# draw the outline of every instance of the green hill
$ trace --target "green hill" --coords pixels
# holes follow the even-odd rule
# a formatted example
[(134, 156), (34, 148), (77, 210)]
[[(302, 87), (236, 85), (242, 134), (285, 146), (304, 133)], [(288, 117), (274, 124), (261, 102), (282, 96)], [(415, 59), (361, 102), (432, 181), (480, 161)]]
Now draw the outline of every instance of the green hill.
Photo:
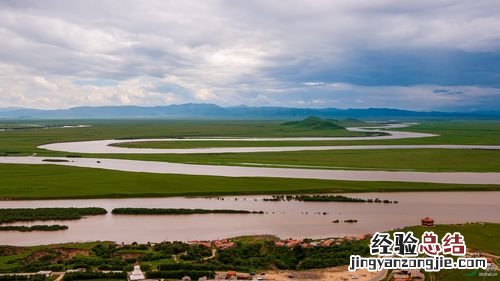
[(341, 119), (326, 119), (324, 120), (329, 121), (337, 125), (345, 127), (348, 127), (365, 126), (370, 124), (366, 122), (358, 119), (352, 118), (346, 118), (346, 119), (339, 120)]
[(308, 129), (321, 130), (336, 130), (345, 129), (345, 128), (332, 122), (332, 121), (322, 119), (317, 117), (311, 116), (301, 121), (292, 121), (281, 124), (282, 126), (286, 126), (300, 128)]
[(367, 123), (363, 121), (358, 119), (352, 118), (347, 118), (343, 120), (344, 122), (359, 123)]

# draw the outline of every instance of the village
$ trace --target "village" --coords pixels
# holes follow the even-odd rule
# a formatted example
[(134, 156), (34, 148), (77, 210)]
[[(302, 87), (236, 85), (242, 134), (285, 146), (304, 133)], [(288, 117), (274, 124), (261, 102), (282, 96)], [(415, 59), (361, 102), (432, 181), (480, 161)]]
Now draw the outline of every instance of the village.
[[(365, 270), (359, 270), (355, 272), (348, 272), (346, 266), (307, 270), (259, 270), (244, 272), (234, 270), (218, 271), (213, 271), (203, 276), (196, 276), (182, 275), (177, 278), (149, 278), (150, 273), (156, 273), (147, 265), (147, 272), (142, 271), (140, 262), (137, 261), (130, 272), (122, 270), (90, 270), (86, 268), (75, 268), (60, 272), (45, 270), (29, 273), (8, 273), (0, 274), (0, 277), (21, 277), (27, 280), (39, 280), (32, 277), (40, 277), (49, 278), (55, 281), (80, 280), (64, 277), (81, 274), (96, 274), (104, 278), (133, 281), (149, 281), (172, 280), (191, 281), (195, 280), (202, 281), (242, 280), (265, 281), (310, 280), (363, 280), (376, 281), (380, 280), (397, 281), (418, 281), (425, 280), (425, 274), (419, 270), (398, 270), (375, 272), (369, 272)], [(306, 249), (327, 248), (340, 245), (347, 242), (357, 242), (365, 243), (361, 240), (369, 240), (373, 234), (364, 234), (364, 235), (317, 239), (279, 239), (275, 237), (267, 237), (269, 243), (277, 248), (287, 248), (291, 250), (298, 248)], [(230, 239), (204, 240), (193, 240), (185, 243), (191, 247), (198, 247), (210, 249), (211, 255), (203, 257), (199, 261), (206, 262), (216, 258), (218, 253), (238, 246), (241, 242), (238, 237)], [(496, 271), (497, 269), (492, 256), (478, 251), (469, 251), (467, 257), (486, 257), (488, 262), (488, 270)], [(420, 218), (420, 226), (432, 229), (435, 225), (434, 219), (430, 217)], [(117, 244), (115, 249), (126, 249), (131, 245)], [(178, 265), (181, 261), (174, 255), (174, 260)], [(147, 243), (151, 247), (156, 247), (156, 243)], [(180, 258), (187, 253), (179, 253)]]
[[(345, 236), (341, 238), (328, 238), (315, 240), (307, 239), (295, 239), (291, 238), (274, 242), (275, 247), (285, 247), (292, 248), (298, 246), (305, 248), (314, 247), (328, 247), (334, 244), (340, 245), (342, 243), (346, 241), (357, 241), (365, 239), (371, 236), (370, 234), (363, 234), (365, 235), (353, 236)], [(209, 248), (213, 248), (222, 250), (230, 248), (236, 246), (235, 242), (234, 242), (229, 239), (221, 239), (223, 240), (203, 241), (189, 241), (188, 244), (193, 245), (198, 245), (203, 246)]]

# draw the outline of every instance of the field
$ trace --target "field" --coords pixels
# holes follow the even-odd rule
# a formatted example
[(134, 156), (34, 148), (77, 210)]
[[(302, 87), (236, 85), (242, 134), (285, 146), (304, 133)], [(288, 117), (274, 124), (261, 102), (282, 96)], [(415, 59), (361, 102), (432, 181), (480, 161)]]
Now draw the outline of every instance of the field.
[[(300, 166), (315, 168), (336, 169), (369, 169), (392, 170), (441, 171), (493, 172), (500, 171), (500, 150), (461, 150), (439, 149), (414, 149), (394, 150), (379, 150), (303, 151), (291, 152), (224, 154), (201, 154), (191, 155), (187, 154), (177, 155), (173, 154), (153, 155), (107, 155), (107, 157), (118, 158), (202, 164), (233, 165), (263, 164), (280, 166), (285, 165), (289, 167)], [(415, 139), (385, 140), (335, 141), (284, 141), (262, 142), (236, 141), (205, 141), (155, 142), (136, 142), (120, 144), (116, 146), (139, 148), (192, 148), (207, 147), (284, 146), (360, 145), (375, 144), (488, 144), (492, 145), (500, 143), (500, 122), (426, 122), (426, 123), (399, 130), (406, 130), (431, 133), (441, 135), (436, 137)]]
[[(426, 121), (407, 128), (389, 129), (387, 130), (405, 130), (417, 132), (436, 134), (440, 136), (426, 138), (389, 140), (370, 140), (348, 141), (315, 141), (311, 142), (291, 141), (264, 142), (269, 146), (294, 145), (300, 146), (303, 145), (357, 145), (380, 144), (486, 144), (494, 145), (500, 143), (500, 121)], [(125, 147), (177, 148), (204, 147), (205, 142), (190, 141), (185, 143), (161, 142), (138, 142), (119, 145)], [(226, 146), (257, 146), (262, 145), (255, 142), (248, 142), (236, 141), (232, 142), (228, 141), (220, 142), (214, 141), (209, 143), (211, 147)], [(268, 125), (275, 124), (282, 130), (284, 126), (279, 126), (280, 122), (275, 121), (271, 121)], [(236, 135), (240, 137), (252, 137), (251, 131), (246, 134)], [(189, 135), (181, 135), (186, 137)], [(325, 134), (323, 136), (329, 136)]]
[[(500, 151), (496, 150), (489, 151), (436, 149), (410, 149), (408, 150), (383, 150), (311, 151), (269, 153), (185, 154), (138, 155), (96, 154), (78, 154), (84, 157), (101, 157), (203, 164), (236, 165), (244, 165), (248, 163), (279, 165), (319, 166), (326, 169), (371, 169), (394, 170), (490, 172), (500, 171)], [(73, 154), (37, 149), (38, 145), (55, 142), (102, 139), (189, 137), (246, 137), (307, 136), (339, 136), (360, 134), (341, 130), (311, 129), (282, 126), (280, 121), (161, 121), (157, 120), (141, 121), (99, 121), (77, 120), (61, 124), (91, 124), (90, 128), (70, 128), (32, 129), (0, 132), (0, 155), (15, 156), (22, 155), (27, 156), (35, 153), (39, 156), (65, 156)], [(224, 146), (232, 147), (241, 146), (272, 146), (337, 145), (392, 144), (500, 144), (500, 122), (470, 122), (427, 122), (420, 125), (413, 126), (408, 130), (439, 134), (441, 136), (421, 139), (346, 141), (314, 141), (310, 142), (298, 141), (252, 142), (240, 141), (213, 141), (203, 142), (197, 141), (137, 143), (120, 144), (121, 146), (163, 148), (215, 147)]]
[[(324, 127), (322, 122), (319, 126), (310, 127), (284, 126), (282, 121), (185, 121), (151, 120), (71, 120), (67, 121), (3, 121), (7, 128), (22, 127), (31, 124), (28, 128), (0, 132), (0, 156), (27, 156), (35, 154), (39, 156), (75, 156), (163, 161), (198, 164), (251, 166), (264, 164), (269, 166), (332, 169), (446, 171), (500, 172), (500, 151), (428, 149), (309, 151), (260, 153), (125, 155), (115, 154), (77, 154), (51, 151), (39, 149), (38, 145), (55, 142), (106, 139), (161, 138), (174, 137), (247, 137), (328, 136), (365, 135), (347, 131), (343, 129)], [(70, 198), (201, 195), (325, 192), (406, 191), (468, 190), (498, 190), (498, 186), (430, 184), (309, 180), (274, 178), (227, 178), (223, 177), (133, 173), (48, 165), (36, 166), (1, 164), (1, 171), (0, 198)], [(428, 138), (399, 140), (286, 142), (253, 142), (233, 141), (227, 142), (213, 141), (202, 143), (198, 141), (180, 142), (134, 143), (128, 145), (136, 147), (177, 147), (267, 145), (335, 145), (390, 144), (500, 144), (500, 122), (496, 121), (428, 121), (405, 130), (433, 133), (441, 136)], [(84, 128), (40, 128), (32, 124), (53, 126), (86, 124), (92, 126)], [(344, 121), (341, 125), (348, 126), (365, 124)]]
[(273, 178), (238, 178), (207, 176), (199, 176), (141, 173), (133, 173), (98, 169), (54, 166), (50, 165), (0, 165), (0, 175), (2, 179), (0, 191), (0, 198), (7, 199), (38, 199), (61, 198), (94, 198), (178, 196), (265, 194), (341, 192), (408, 191), (500, 190), (500, 185), (465, 185), (417, 183), (377, 182), (337, 181)]
[(369, 170), (384, 170), (405, 171), (405, 170), (442, 172), (446, 171), (479, 172), (500, 172), (500, 150), (462, 150), (440, 149), (388, 149), (386, 150), (343, 150), (311, 151), (248, 153), (200, 154), (169, 154), (147, 155), (128, 155), (106, 154), (106, 158), (116, 158), (142, 160), (174, 162), (194, 164), (228, 165), (247, 166), (258, 166), (262, 164), (269, 166), (297, 168)]
[(273, 121), (269, 122), (263, 121), (180, 121), (158, 120), (70, 120), (68, 121), (26, 121), (22, 123), (32, 123), (70, 125), (86, 124), (92, 126), (84, 128), (64, 128), (30, 129), (7, 131), (0, 132), (0, 154), (29, 155), (36, 153), (44, 155), (62, 155), (55, 152), (50, 152), (36, 148), (38, 145), (55, 142), (107, 139), (154, 138), (187, 137), (201, 136), (214, 137), (220, 136), (229, 137), (281, 137), (304, 136), (363, 136), (365, 133), (356, 133), (341, 129), (336, 130), (324, 129), (312, 129), (281, 126), (281, 122)]
[[(86, 124), (92, 127), (80, 128), (66, 128), (26, 129), (0, 132), (0, 154), (13, 154), (30, 155), (36, 152), (45, 155), (54, 155), (58, 152), (51, 152), (35, 148), (38, 145), (55, 142), (108, 139), (162, 138), (197, 137), (289, 137), (312, 136), (361, 136), (366, 134), (341, 130), (300, 128), (281, 125), (283, 121), (182, 121), (160, 120), (70, 120), (66, 121), (25, 121), (21, 123), (36, 123), (50, 125), (71, 125)], [(379, 144), (488, 144), (492, 145), (500, 144), (500, 121), (426, 121), (421, 124), (402, 129), (411, 131), (431, 133), (441, 135), (436, 137), (415, 139), (385, 140), (337, 141), (319, 142), (266, 142), (268, 146), (285, 144), (302, 145), (356, 145)], [(198, 147), (201, 143), (193, 142), (169, 144), (156, 144), (157, 146)], [(233, 146), (249, 144), (245, 142), (212, 142), (209, 144), (215, 146), (226, 145)], [(133, 145), (137, 147), (149, 147), (151, 143)], [(5, 124), (9, 121), (0, 121)]]

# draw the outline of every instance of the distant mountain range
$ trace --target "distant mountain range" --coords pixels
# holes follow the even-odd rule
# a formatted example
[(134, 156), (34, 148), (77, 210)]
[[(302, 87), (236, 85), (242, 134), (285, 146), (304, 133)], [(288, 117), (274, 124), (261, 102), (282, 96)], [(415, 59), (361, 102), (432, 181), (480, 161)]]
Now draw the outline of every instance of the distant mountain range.
[(149, 107), (139, 106), (111, 106), (89, 107), (76, 107), (67, 109), (47, 110), (20, 108), (0, 108), (0, 118), (5, 119), (122, 119), (145, 118), (184, 119), (253, 119), (284, 120), (304, 118), (311, 116), (315, 116), (323, 118), (357, 118), (366, 120), (381, 119), (494, 119), (500, 119), (500, 112), (473, 112), (469, 113), (457, 112), (423, 112), (384, 108), (350, 109), (322, 108), (323, 109), (307, 108), (267, 107), (235, 106), (231, 107), (223, 107), (213, 104), (198, 104), (191, 103), (187, 104)]

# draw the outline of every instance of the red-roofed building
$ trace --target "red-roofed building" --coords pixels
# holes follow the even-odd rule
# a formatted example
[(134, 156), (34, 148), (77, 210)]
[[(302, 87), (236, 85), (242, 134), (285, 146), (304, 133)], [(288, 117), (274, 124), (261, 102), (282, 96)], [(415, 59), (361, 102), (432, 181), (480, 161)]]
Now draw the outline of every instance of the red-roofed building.
[(335, 240), (329, 239), (325, 240), (320, 243), (320, 246), (324, 247), (328, 247), (332, 245), (334, 241)]
[(424, 226), (434, 226), (434, 221), (433, 219), (429, 217), (424, 217), (426, 218), (421, 219), (421, 225)]
[(226, 279), (229, 279), (236, 278), (237, 274), (237, 272), (235, 271), (228, 271), (226, 275)]
[(277, 241), (276, 243), (275, 241), (275, 246), (278, 247), (283, 247), (287, 244), (285, 242), (281, 241)]
[(227, 249), (232, 247), (235, 246), (235, 243), (226, 239), (222, 240), (219, 240), (213, 241), (213, 244), (216, 248), (221, 249)]
[(303, 244), (302, 243), (302, 241), (294, 240), (289, 240), (286, 245), (287, 247), (291, 248), (295, 246)]

